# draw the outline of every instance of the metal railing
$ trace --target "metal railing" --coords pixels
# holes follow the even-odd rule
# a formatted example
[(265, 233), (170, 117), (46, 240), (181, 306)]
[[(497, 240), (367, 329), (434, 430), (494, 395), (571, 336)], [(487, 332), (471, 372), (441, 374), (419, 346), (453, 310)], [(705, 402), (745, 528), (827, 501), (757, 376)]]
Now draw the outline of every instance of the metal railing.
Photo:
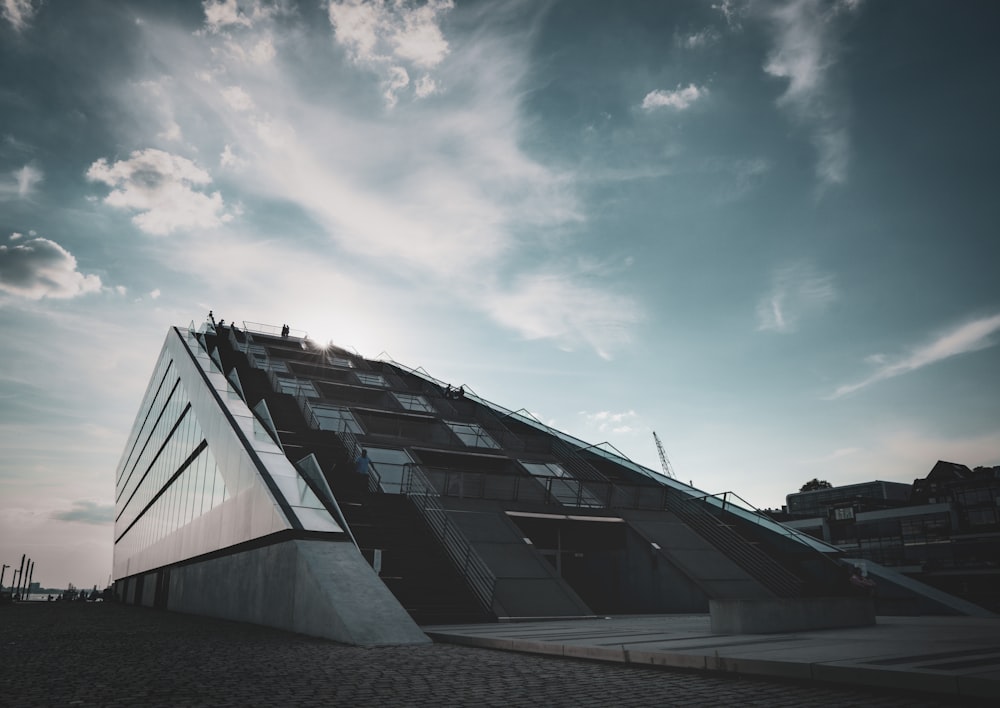
[(689, 497), (688, 502), (702, 501), (708, 508), (714, 507), (721, 513), (732, 512), (737, 509), (743, 512), (740, 518), (796, 541), (800, 543), (803, 537), (808, 537), (814, 544), (802, 544), (824, 555), (821, 550), (815, 547), (814, 543), (821, 543), (829, 548), (830, 552), (839, 551), (837, 547), (810, 536), (799, 530), (785, 525), (775, 520), (733, 491), (727, 491), (718, 493)]
[(798, 550), (800, 554), (817, 561), (835, 576), (842, 573), (842, 565), (832, 554), (839, 556), (845, 554), (842, 549), (817, 539), (812, 539), (830, 550), (826, 551), (819, 549), (816, 544), (805, 544), (800, 542), (803, 532), (784, 525), (772, 519), (746, 500), (734, 492), (729, 491), (720, 493), (688, 498), (685, 503), (690, 506), (697, 506), (710, 517), (723, 518), (726, 513), (739, 508), (743, 513), (735, 517), (744, 521), (750, 521), (771, 532), (776, 532), (794, 543), (790, 547)]
[(414, 505), (424, 521), (432, 532), (442, 544), (452, 562), (475, 594), (481, 606), (487, 613), (492, 614), (496, 580), (495, 576), (448, 514), (440, 502), (440, 495), (423, 474), (418, 465), (409, 463), (404, 466), (401, 491)]
[(713, 514), (703, 498), (690, 498), (664, 486), (619, 484), (608, 481), (580, 480), (557, 476), (531, 476), (437, 468), (421, 468), (421, 477), (442, 496), (558, 505), (562, 507), (598, 509), (629, 509), (673, 512), (692, 529), (776, 595), (787, 596), (798, 594), (803, 586), (799, 578), (741, 534), (738, 530)]

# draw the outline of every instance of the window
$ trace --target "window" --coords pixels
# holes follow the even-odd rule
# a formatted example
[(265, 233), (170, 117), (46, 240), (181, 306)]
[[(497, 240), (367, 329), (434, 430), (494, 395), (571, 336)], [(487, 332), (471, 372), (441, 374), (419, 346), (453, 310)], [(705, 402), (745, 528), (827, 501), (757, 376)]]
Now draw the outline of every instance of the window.
[(332, 430), (338, 432), (349, 432), (355, 434), (364, 434), (363, 430), (348, 408), (326, 405), (312, 405), (311, 409), (321, 430)]
[(378, 482), (382, 490), (387, 493), (398, 494), (404, 491), (403, 486), (410, 482), (404, 474), (407, 466), (414, 462), (405, 450), (401, 449), (367, 447), (368, 453), (371, 463), (371, 468), (377, 476)]
[(374, 373), (356, 372), (356, 377), (361, 384), (385, 388), (387, 385), (385, 378), (380, 374)]
[(969, 524), (976, 526), (992, 525), (997, 523), (997, 515), (996, 510), (988, 507), (983, 509), (976, 509), (968, 511)]
[(303, 395), (307, 397), (317, 398), (319, 397), (311, 381), (307, 380), (301, 380), (293, 378), (281, 376), (277, 376), (276, 379), (278, 386), (280, 392), (293, 395)]
[(541, 482), (556, 500), (561, 504), (569, 506), (592, 507), (602, 507), (600, 500), (585, 487), (581, 481), (576, 479), (558, 463), (548, 463), (519, 461), (524, 468), (534, 476), (540, 478)]
[(499, 449), (500, 445), (478, 424), (470, 423), (450, 422), (446, 421), (446, 424), (465, 446)]
[(854, 519), (854, 507), (842, 507), (833, 509), (835, 520), (849, 520)]
[(334, 366), (346, 368), (354, 368), (354, 363), (350, 359), (333, 354), (328, 354), (327, 358), (330, 364)]
[(427, 400), (423, 396), (400, 393), (394, 393), (392, 394), (403, 408), (410, 411), (427, 412), (432, 414), (435, 410)]

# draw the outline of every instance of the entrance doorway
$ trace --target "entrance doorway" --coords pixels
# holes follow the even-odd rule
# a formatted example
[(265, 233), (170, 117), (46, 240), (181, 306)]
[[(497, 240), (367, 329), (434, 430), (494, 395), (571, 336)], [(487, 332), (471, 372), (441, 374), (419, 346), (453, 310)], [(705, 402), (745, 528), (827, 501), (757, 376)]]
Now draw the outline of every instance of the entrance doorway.
[(620, 613), (628, 611), (623, 605), (623, 584), (626, 574), (626, 525), (622, 519), (614, 517), (552, 515), (507, 511), (508, 515), (561, 577), (595, 613)]

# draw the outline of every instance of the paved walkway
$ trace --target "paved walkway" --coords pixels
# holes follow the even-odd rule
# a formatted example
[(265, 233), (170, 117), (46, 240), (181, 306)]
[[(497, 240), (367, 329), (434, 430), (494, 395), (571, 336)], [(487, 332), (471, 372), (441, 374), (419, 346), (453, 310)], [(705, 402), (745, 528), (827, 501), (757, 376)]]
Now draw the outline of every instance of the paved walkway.
[[(45, 706), (541, 706), (790, 706), (941, 707), (958, 704), (953, 698), (825, 684), (597, 662), (441, 644), (402, 647), (358, 648), (257, 626), (112, 604), (25, 603), (0, 608), (0, 706), (26, 707)], [(530, 631), (530, 625), (493, 626), (497, 629)], [(574, 622), (577, 632), (586, 627)]]
[(880, 617), (874, 627), (756, 635), (712, 635), (709, 615), (659, 615), (500, 624), (424, 627), (434, 640), (464, 645), (640, 665), (706, 670), (743, 676), (763, 676), (920, 691), (945, 697), (1000, 698), (1000, 618), (942, 617)]

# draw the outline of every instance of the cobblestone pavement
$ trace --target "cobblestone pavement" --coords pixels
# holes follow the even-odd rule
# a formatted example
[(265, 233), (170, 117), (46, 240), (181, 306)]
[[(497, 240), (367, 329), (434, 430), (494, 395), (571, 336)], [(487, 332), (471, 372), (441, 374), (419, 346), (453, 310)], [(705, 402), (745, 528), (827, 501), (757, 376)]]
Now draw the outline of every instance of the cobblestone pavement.
[(607, 664), (438, 644), (402, 647), (358, 648), (257, 626), (112, 604), (30, 603), (0, 608), (0, 706), (645, 706), (945, 706), (958, 704), (926, 695), (876, 692), (869, 690)]

